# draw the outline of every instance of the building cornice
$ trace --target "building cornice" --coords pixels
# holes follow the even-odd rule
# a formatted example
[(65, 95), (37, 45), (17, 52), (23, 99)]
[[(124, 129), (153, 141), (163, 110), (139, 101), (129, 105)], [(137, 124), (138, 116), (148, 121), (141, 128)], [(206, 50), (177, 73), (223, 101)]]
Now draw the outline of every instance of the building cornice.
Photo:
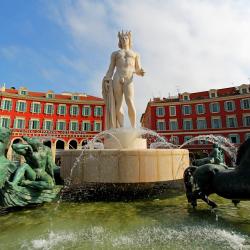
[(167, 132), (155, 131), (161, 135), (198, 135), (214, 134), (229, 133), (229, 134), (233, 133), (246, 132), (250, 132), (249, 128), (245, 128), (247, 129), (237, 129), (219, 130), (208, 130), (190, 131), (185, 131), (183, 130), (179, 132), (175, 131)]
[(250, 93), (246, 93), (248, 94), (242, 94), (226, 96), (215, 97), (215, 98), (204, 99), (185, 101), (166, 102), (149, 102), (149, 105), (152, 106), (165, 106), (178, 105), (182, 105), (199, 104), (208, 103), (222, 101), (226, 101), (238, 99), (250, 98)]
[(14, 98), (20, 100), (24, 100), (29, 101), (27, 100), (35, 101), (51, 103), (66, 104), (93, 104), (104, 105), (104, 100), (71, 100), (63, 99), (51, 98), (51, 99), (44, 97), (35, 97), (27, 95), (22, 95), (10, 93), (4, 92), (0, 92), (0, 96), (8, 98)]

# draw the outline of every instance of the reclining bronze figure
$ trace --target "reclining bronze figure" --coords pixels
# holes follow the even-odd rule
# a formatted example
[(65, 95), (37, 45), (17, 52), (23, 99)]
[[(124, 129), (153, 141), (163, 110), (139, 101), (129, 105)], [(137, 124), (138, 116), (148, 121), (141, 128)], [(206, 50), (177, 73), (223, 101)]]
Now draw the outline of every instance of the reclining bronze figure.
[(18, 154), (23, 155), (26, 162), (18, 166), (13, 162), (7, 159), (6, 155), (10, 142), (11, 130), (4, 128), (0, 128), (0, 207), (8, 208), (9, 207), (25, 206), (29, 204), (37, 204), (54, 200), (57, 196), (60, 189), (55, 184), (53, 170), (55, 167), (52, 157), (50, 148), (46, 147), (38, 140), (33, 138), (23, 137), (23, 140), (27, 143), (20, 143), (12, 145), (13, 150)]

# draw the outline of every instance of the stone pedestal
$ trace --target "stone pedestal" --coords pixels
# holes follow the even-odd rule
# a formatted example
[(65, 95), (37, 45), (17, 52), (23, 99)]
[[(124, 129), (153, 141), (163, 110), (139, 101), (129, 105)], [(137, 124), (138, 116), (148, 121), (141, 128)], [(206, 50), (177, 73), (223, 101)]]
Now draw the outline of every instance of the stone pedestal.
[[(62, 162), (61, 169), (61, 177), (64, 179), (69, 178), (71, 173), (72, 185), (79, 185), (87, 183), (149, 183), (170, 181), (182, 179), (184, 170), (189, 166), (189, 151), (185, 149), (124, 149), (120, 150), (116, 149), (106, 149), (104, 150), (86, 150), (82, 151), (78, 150), (67, 150), (61, 153), (61, 158)], [(78, 156), (79, 158), (79, 163), (74, 164)], [(75, 166), (72, 171), (73, 166)]]

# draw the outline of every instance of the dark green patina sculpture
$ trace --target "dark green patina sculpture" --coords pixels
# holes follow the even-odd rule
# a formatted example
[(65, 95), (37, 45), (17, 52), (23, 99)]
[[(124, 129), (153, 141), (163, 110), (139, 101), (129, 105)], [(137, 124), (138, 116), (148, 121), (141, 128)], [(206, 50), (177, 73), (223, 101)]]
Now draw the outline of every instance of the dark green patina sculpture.
[(37, 204), (45, 202), (49, 202), (55, 199), (60, 189), (55, 184), (53, 171), (55, 167), (52, 157), (50, 148), (46, 147), (38, 140), (33, 138), (23, 137), (25, 144), (20, 143), (12, 145), (13, 150), (18, 154), (23, 155), (25, 159), (25, 163), (18, 167), (6, 157), (6, 153), (9, 146), (11, 131), (5, 128), (0, 128), (0, 206), (5, 207), (25, 206), (29, 204)]
[(227, 166), (225, 164), (224, 153), (222, 149), (216, 143), (214, 144), (213, 145), (213, 149), (209, 155), (208, 157), (200, 159), (194, 160), (193, 163), (194, 166), (202, 166), (202, 165), (210, 163), (215, 164)]
[(197, 206), (197, 199), (203, 199), (206, 203), (212, 207), (216, 207), (217, 205), (207, 197), (214, 192), (218, 195), (231, 200), (235, 205), (241, 201), (239, 200), (250, 200), (250, 139), (248, 139), (239, 147), (237, 155), (236, 164), (236, 168), (230, 168), (226, 166), (224, 162), (222, 162), (222, 158), (214, 163), (207, 163), (203, 165), (197, 166), (191, 166), (185, 170), (184, 175), (184, 180), (188, 202), (192, 204), (193, 208)]

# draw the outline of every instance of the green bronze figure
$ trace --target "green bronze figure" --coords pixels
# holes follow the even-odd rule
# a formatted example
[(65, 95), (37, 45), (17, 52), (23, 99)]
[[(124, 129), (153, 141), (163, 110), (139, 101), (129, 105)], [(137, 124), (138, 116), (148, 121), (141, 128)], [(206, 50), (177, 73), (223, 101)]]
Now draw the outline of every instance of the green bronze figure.
[(57, 196), (59, 189), (55, 184), (54, 176), (53, 172), (55, 165), (52, 159), (51, 149), (44, 145), (38, 140), (33, 138), (23, 137), (23, 140), (27, 143), (20, 143), (12, 145), (13, 150), (18, 154), (24, 156), (25, 162), (21, 166), (17, 167), (14, 163), (7, 159), (6, 154), (9, 146), (11, 131), (5, 128), (0, 128), (0, 206), (3, 207), (25, 206), (29, 204), (37, 204), (54, 200)]
[(187, 168), (184, 173), (184, 182), (188, 201), (193, 207), (197, 207), (197, 199), (201, 199), (213, 208), (217, 206), (215, 202), (214, 202), (208, 198), (210, 194), (216, 193), (218, 195), (231, 200), (236, 205), (242, 200), (250, 200), (250, 139), (248, 139), (243, 143), (241, 144), (237, 152), (236, 167), (232, 168), (227, 167), (224, 162), (224, 156), (222, 156), (220, 150), (217, 145), (214, 145), (213, 150), (208, 158), (213, 158), (213, 162), (207, 162), (203, 161), (203, 164), (199, 165), (195, 162), (198, 165), (194, 165)]
[(17, 153), (24, 156), (26, 163), (25, 163), (19, 167), (15, 174), (13, 181), (12, 180), (13, 185), (29, 186), (34, 188), (43, 190), (44, 189), (53, 189), (55, 183), (54, 180), (54, 174), (53, 172), (55, 163), (53, 163), (50, 149), (42, 144), (38, 139), (33, 139), (26, 137), (22, 137), (28, 144), (20, 144), (20, 143), (12, 145), (13, 150)]
[(213, 149), (209, 155), (210, 156), (200, 159), (194, 160), (193, 163), (194, 166), (202, 166), (202, 165), (210, 163), (215, 164), (221, 165), (225, 167), (226, 167), (224, 156), (223, 150), (219, 147), (217, 143), (214, 143), (213, 145)]

